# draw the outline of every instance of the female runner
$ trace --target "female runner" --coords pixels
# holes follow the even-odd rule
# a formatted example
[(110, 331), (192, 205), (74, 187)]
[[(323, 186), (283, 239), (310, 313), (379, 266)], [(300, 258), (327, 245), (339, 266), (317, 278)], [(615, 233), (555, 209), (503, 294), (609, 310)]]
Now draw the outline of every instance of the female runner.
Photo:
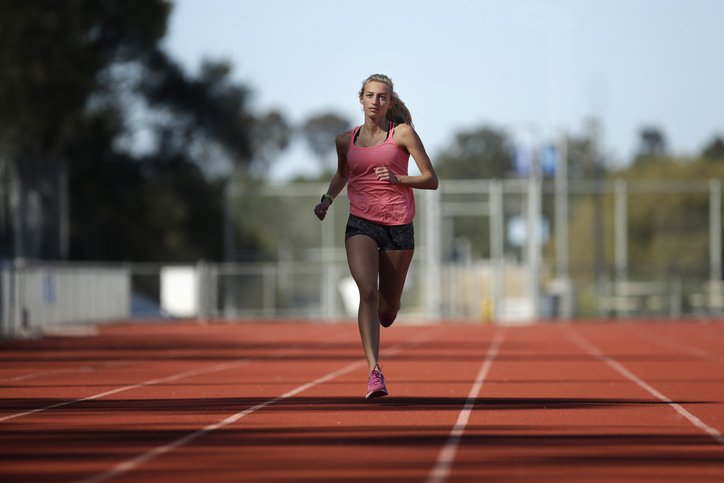
[[(346, 185), (350, 206), (350, 214), (345, 233), (345, 244), (349, 268), (360, 294), (358, 322), (362, 344), (369, 367), (367, 398), (386, 396), (388, 392), (379, 362), (380, 326), (389, 327), (394, 321), (400, 308), (400, 302), (407, 273), (414, 253), (414, 228), (415, 204), (413, 189), (438, 189), (438, 178), (421, 140), (414, 129), (410, 112), (394, 90), (392, 80), (385, 75), (375, 74), (364, 80), (358, 97), (364, 112), (364, 124), (336, 137), (336, 146), (338, 161), (337, 170), (320, 202), (314, 209), (316, 216), (322, 221), (334, 199)], [(408, 176), (408, 162), (411, 154), (421, 174), (415, 176)]]

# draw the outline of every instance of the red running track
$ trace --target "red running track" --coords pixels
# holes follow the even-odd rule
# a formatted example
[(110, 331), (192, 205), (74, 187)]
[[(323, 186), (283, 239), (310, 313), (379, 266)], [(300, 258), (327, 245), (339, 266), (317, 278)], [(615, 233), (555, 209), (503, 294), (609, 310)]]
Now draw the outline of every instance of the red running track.
[(0, 343), (0, 482), (102, 482), (374, 481), (673, 482), (722, 482), (724, 473), (724, 324), (688, 322), (543, 324), (520, 327), (501, 327), (466, 324), (398, 326), (383, 330), (383, 367), (392, 396), (371, 401), (364, 400), (367, 373), (354, 324), (265, 323), (164, 323), (112, 325), (89, 337), (57, 337)]

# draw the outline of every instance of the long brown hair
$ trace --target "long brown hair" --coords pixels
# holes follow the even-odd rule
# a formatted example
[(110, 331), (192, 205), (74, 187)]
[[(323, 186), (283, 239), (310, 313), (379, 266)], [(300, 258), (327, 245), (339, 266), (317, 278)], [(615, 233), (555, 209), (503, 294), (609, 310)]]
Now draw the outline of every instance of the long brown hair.
[(376, 81), (386, 84), (392, 92), (392, 98), (394, 102), (391, 108), (386, 112), (386, 118), (391, 121), (396, 125), (404, 123), (414, 126), (412, 120), (412, 115), (407, 107), (394, 90), (394, 86), (392, 80), (387, 76), (383, 74), (373, 74), (363, 81), (359, 94), (360, 100), (362, 97), (366, 86), (369, 82)]

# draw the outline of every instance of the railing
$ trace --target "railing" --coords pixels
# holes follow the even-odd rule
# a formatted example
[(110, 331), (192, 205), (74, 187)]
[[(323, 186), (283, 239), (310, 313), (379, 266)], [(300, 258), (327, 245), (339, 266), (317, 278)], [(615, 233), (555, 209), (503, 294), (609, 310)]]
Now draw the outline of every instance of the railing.
[(131, 316), (131, 291), (129, 269), (124, 266), (94, 266), (70, 264), (30, 263), (22, 261), (3, 264), (0, 276), (1, 309), (0, 336), (9, 337), (35, 333), (38, 329), (52, 327), (57, 328), (69, 324), (96, 323), (115, 320), (128, 320)]
[[(442, 181), (439, 191), (417, 191), (416, 250), (403, 295), (400, 319), (429, 320), (461, 319), (507, 323), (560, 318), (721, 316), (724, 311), (724, 285), (722, 280), (721, 182), (713, 180), (626, 182), (619, 180), (593, 183), (571, 182), (563, 194), (546, 182), (538, 184), (517, 180)], [(276, 259), (257, 263), (192, 263), (187, 265), (50, 263), (11, 261), (0, 265), (0, 336), (11, 337), (51, 327), (135, 318), (180, 317), (235, 319), (253, 317), (329, 320), (356, 318), (355, 286), (350, 282), (342, 235), (346, 216), (343, 193), (323, 224), (312, 217), (311, 208), (326, 185), (305, 183), (264, 191), (276, 222), (264, 225), (266, 239), (277, 244), (266, 251), (277, 251)], [(665, 235), (696, 256), (683, 258), (676, 255), (647, 266), (638, 261), (631, 235), (637, 228), (628, 216), (638, 197), (694, 192), (700, 210), (707, 209), (709, 219)], [(579, 226), (568, 229), (565, 221), (575, 209)], [(235, 258), (231, 235), (226, 252), (229, 261)], [(554, 238), (544, 229), (543, 220), (556, 229)], [(592, 204), (603, 204), (602, 209), (585, 215)], [(590, 198), (591, 192), (611, 196)], [(524, 226), (522, 235), (511, 229)]]
[[(251, 264), (215, 264), (202, 262), (191, 265), (123, 264), (99, 266), (75, 263), (51, 264), (18, 262), (5, 264), (0, 271), (1, 317), (0, 336), (9, 338), (65, 329), (82, 325), (133, 319), (180, 318), (237, 320), (250, 318), (285, 319), (304, 319), (323, 322), (355, 319), (357, 303), (356, 289), (343, 259), (336, 256), (331, 264), (323, 265), (312, 261)], [(520, 264), (510, 263), (495, 265), (489, 261), (443, 264), (440, 269), (440, 314), (429, 314), (425, 298), (428, 291), (423, 252), (413, 262), (403, 296), (400, 322), (413, 321), (463, 320), (507, 324), (532, 321), (532, 308), (526, 295), (527, 270)], [(666, 282), (630, 281), (608, 284), (602, 289), (592, 282), (559, 291), (555, 278), (541, 284), (540, 319), (557, 319), (563, 316), (562, 304), (569, 303), (566, 299), (584, 292), (596, 294), (597, 316), (609, 318), (652, 317), (720, 317), (724, 312), (724, 283), (720, 281), (680, 282), (676, 278)]]

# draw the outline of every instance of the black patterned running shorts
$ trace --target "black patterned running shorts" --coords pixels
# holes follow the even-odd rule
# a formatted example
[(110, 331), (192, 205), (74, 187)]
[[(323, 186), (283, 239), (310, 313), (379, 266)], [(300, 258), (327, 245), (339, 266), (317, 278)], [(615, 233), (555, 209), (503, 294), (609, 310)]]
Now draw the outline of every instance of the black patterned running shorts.
[(345, 240), (356, 235), (364, 235), (373, 239), (377, 244), (380, 250), (403, 250), (414, 249), (415, 245), (414, 240), (414, 228), (412, 223), (401, 225), (390, 226), (382, 225), (363, 219), (350, 214), (345, 232)]

